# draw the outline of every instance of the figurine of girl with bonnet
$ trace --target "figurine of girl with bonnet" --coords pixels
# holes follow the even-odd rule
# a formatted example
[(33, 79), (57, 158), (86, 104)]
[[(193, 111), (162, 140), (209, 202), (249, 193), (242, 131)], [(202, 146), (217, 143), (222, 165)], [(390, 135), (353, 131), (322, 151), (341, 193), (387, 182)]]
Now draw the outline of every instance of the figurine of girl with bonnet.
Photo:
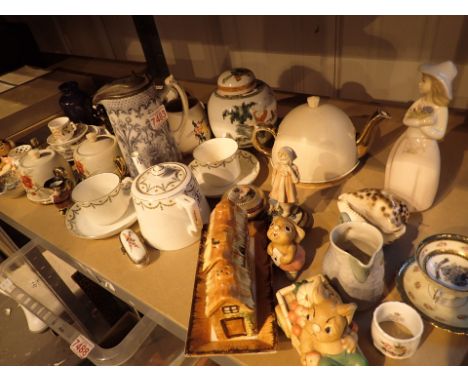
[(450, 60), (436, 65), (425, 64), (419, 67), (422, 75), (419, 85), (420, 98), (413, 103), (404, 116), (403, 123), (407, 126), (406, 130), (393, 146), (386, 163), (385, 180), (385, 189), (407, 202), (413, 211), (422, 211), (430, 208), (433, 203), (438, 188), (440, 172), (440, 153), (437, 142), (443, 138), (446, 132), (448, 117), (448, 105), (452, 97), (452, 82), (458, 72), (455, 66)]
[(298, 202), (295, 184), (299, 183), (299, 174), (297, 166), (293, 162), (296, 158), (296, 154), (292, 148), (285, 146), (278, 150), (277, 160), (273, 162), (272, 187), (270, 194), (270, 200), (278, 202), (274, 209), (273, 215), (280, 215), (284, 217), (294, 217), (297, 207), (293, 210), (293, 206)]

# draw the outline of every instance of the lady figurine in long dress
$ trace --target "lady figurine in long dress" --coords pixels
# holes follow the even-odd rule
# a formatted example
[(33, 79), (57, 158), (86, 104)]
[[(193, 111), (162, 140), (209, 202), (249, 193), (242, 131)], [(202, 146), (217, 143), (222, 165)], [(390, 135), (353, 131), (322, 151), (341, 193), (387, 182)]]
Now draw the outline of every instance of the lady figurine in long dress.
[(297, 166), (293, 162), (296, 157), (294, 150), (292, 148), (285, 146), (278, 151), (277, 162), (273, 164), (272, 185), (272, 189), (270, 193), (270, 198), (277, 201), (282, 211), (281, 215), (285, 217), (290, 216), (292, 207), (297, 201), (296, 189), (295, 185), (299, 180), (299, 174)]
[(452, 82), (457, 73), (455, 65), (450, 61), (434, 65), (426, 64), (419, 67), (422, 75), (419, 85), (420, 98), (413, 103), (404, 116), (403, 123), (408, 127), (404, 133), (393, 146), (386, 163), (385, 180), (385, 189), (407, 202), (413, 211), (422, 211), (431, 207), (437, 192), (440, 174), (440, 153), (437, 141), (441, 140), (445, 136), (448, 119), (448, 110), (447, 106), (452, 97)]

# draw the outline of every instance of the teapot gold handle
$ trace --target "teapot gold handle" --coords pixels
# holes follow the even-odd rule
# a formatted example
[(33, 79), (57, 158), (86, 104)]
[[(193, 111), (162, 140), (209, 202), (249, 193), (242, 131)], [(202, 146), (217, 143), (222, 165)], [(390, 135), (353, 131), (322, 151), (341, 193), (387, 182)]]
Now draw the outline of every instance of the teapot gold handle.
[(273, 125), (258, 124), (260, 125), (255, 125), (253, 130), (252, 135), (251, 141), (255, 149), (267, 156), (271, 157), (272, 153), (272, 149), (265, 146), (261, 143), (259, 141), (257, 135), (260, 132), (266, 132), (272, 135), (275, 140), (277, 135), (275, 128), (274, 130)]
[(127, 171), (127, 167), (125, 162), (123, 158), (121, 156), (117, 156), (113, 160), (119, 174), (118, 174), (121, 179), (124, 177)]

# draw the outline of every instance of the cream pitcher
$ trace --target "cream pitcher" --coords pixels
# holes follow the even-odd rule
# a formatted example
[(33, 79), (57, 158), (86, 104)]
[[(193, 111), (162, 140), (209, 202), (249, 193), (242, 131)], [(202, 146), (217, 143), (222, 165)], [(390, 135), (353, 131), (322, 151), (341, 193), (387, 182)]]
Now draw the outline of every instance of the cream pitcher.
[(357, 303), (359, 310), (367, 309), (380, 300), (384, 291), (384, 273), (383, 238), (381, 232), (373, 226), (364, 222), (348, 222), (337, 225), (330, 233), (330, 245), (325, 255), (323, 263), (323, 273), (328, 277), (344, 298)]

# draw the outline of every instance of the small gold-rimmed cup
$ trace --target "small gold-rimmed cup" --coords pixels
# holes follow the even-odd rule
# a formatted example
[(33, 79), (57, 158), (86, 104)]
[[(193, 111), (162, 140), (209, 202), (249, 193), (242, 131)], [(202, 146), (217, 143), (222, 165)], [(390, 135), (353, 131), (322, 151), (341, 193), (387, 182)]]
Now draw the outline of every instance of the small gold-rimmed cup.
[(130, 201), (130, 197), (125, 197), (125, 190), (131, 181), (129, 177), (121, 181), (118, 175), (111, 173), (101, 173), (90, 177), (84, 180), (75, 187), (72, 192), (72, 200), (76, 203), (86, 212), (88, 218), (99, 225), (108, 225), (113, 223), (120, 219), (125, 213), (128, 207)]
[(238, 155), (238, 145), (236, 141), (230, 138), (214, 138), (203, 143), (194, 149), (193, 154), (195, 161), (191, 166), (194, 171), (199, 171), (202, 176), (205, 183), (217, 187), (222, 187), (234, 183), (239, 177), (241, 172)]

